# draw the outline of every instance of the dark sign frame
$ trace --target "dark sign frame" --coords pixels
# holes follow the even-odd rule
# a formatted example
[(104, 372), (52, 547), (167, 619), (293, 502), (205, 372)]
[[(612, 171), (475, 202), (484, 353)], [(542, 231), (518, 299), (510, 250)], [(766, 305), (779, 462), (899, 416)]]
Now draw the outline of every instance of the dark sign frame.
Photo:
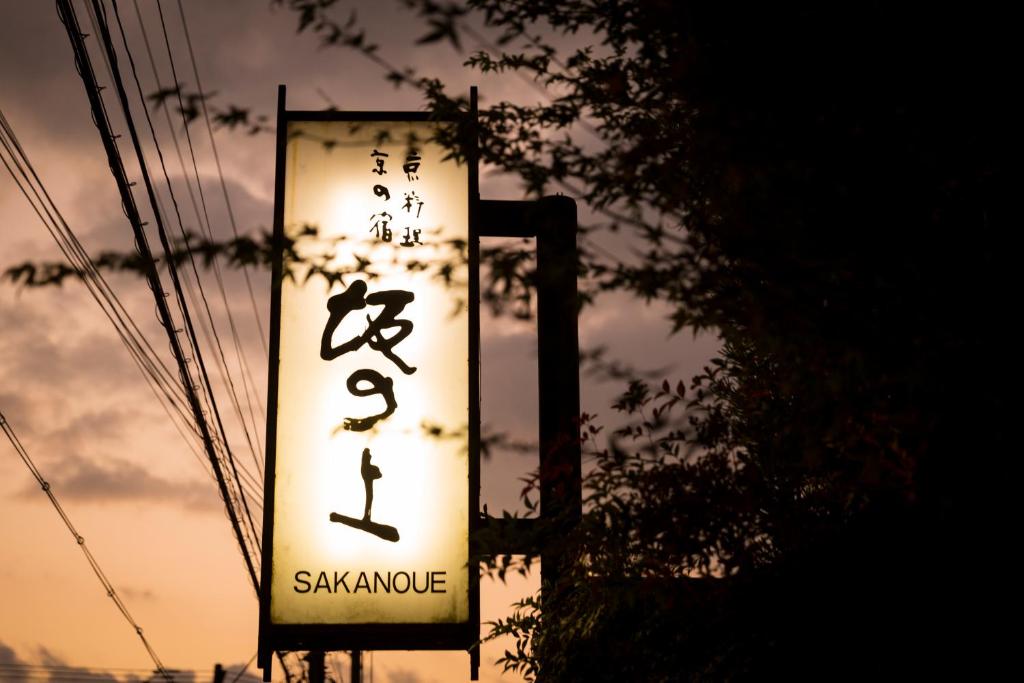
[[(439, 119), (426, 112), (359, 112), (286, 110), (286, 86), (280, 85), (278, 92), (272, 279), (268, 387), (268, 401), (259, 625), (258, 666), (268, 675), (274, 651), (317, 650), (470, 650), (474, 670), (479, 661), (479, 552), (474, 543), (480, 524), (480, 408), (479, 375), (480, 324), (479, 315), (479, 232), (477, 222), (479, 206), (478, 152), (475, 147), (467, 152), (469, 192), (468, 225), (469, 411), (468, 505), (469, 571), (469, 614), (467, 622), (456, 624), (273, 624), (270, 619), (270, 599), (273, 547), (273, 533), (281, 311), (281, 289), (283, 270), (285, 165), (288, 123), (294, 121), (430, 121), (458, 123), (450, 118)], [(477, 95), (472, 88), (467, 123), (475, 129), (477, 118)]]

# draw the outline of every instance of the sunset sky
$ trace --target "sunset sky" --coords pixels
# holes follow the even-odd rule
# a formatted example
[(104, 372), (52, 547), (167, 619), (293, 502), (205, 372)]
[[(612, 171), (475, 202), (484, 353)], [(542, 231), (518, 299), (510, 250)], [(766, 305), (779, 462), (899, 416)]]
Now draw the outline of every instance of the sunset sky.
[[(215, 663), (237, 667), (250, 661), (256, 650), (257, 603), (215, 485), (162, 410), (101, 311), (81, 284), (70, 280), (61, 288), (25, 289), (0, 281), (0, 407), (165, 665), (208, 681)], [(81, 667), (119, 681), (153, 667), (145, 649), (100, 586), (73, 539), (6, 439), (0, 441), (0, 680), (14, 679), (11, 667)], [(105, 250), (131, 251), (133, 242), (65, 33), (51, 1), (0, 0), (0, 107), (64, 217), (93, 257)], [(313, 35), (296, 35), (296, 15), (265, 0), (187, 0), (183, 3), (203, 85), (216, 105), (241, 104), (273, 118), (278, 84), (287, 84), (290, 109), (418, 110), (422, 98), (410, 88), (394, 89), (380, 66), (349, 50), (319, 48)], [(579, 323), (582, 348), (608, 347), (609, 356), (675, 379), (688, 378), (715, 349), (714, 339), (684, 333), (671, 337), (663, 308), (611, 294), (584, 311)], [(503, 98), (529, 104), (543, 96), (515, 76), (483, 76), (460, 65), (479, 46), (468, 42), (462, 55), (447, 45), (416, 46), (425, 29), (396, 2), (344, 2), (335, 10), (342, 19), (352, 6), (387, 61), (440, 77), (454, 94), (479, 85), (482, 108)], [(485, 315), (482, 320), (482, 422), (526, 442), (536, 439), (535, 330), (529, 322)], [(250, 234), (272, 227), (274, 136), (218, 130), (217, 145), (239, 230)], [(5, 170), (0, 176), (0, 271), (25, 261), (59, 261), (60, 252)], [(380, 652), (373, 656), (374, 680), (390, 683), (462, 682), (470, 677), (466, 653)], [(225, 270), (225, 289), (260, 402), (265, 402), (267, 359), (241, 273)], [(483, 465), (482, 499), (491, 512), (521, 509), (518, 478), (537, 465), (535, 454), (498, 453)], [(172, 363), (166, 338), (155, 317), (152, 295), (141, 278), (120, 274), (107, 279), (165, 362)], [(226, 239), (231, 233), (206, 129), (192, 126), (193, 143), (215, 235)], [(537, 575), (502, 583), (482, 581), (483, 620), (502, 617), (512, 601), (537, 589)], [(614, 423), (610, 404), (621, 384), (582, 377), (583, 410)], [(194, 90), (176, 1), (162, 0), (180, 80)], [(518, 181), (482, 170), (481, 193), (491, 199), (523, 199)], [(483, 648), (481, 681), (518, 680), (493, 664), (504, 648), (499, 642)], [(119, 6), (136, 60), (145, 54), (132, 0), (120, 0)], [(251, 272), (264, 327), (269, 317), (269, 271)], [(161, 35), (155, 0), (138, 0), (150, 41)], [(227, 330), (225, 307), (209, 273), (203, 274), (219, 329)], [(166, 155), (172, 147), (162, 112), (154, 120)], [(110, 79), (90, 37), (98, 79), (105, 85)], [(156, 51), (163, 84), (172, 82), (165, 52)], [(157, 90), (148, 67), (139, 66), (144, 92)], [(168, 170), (184, 196), (181, 168), (169, 157)], [(85, 3), (75, 2), (88, 33)], [(581, 221), (592, 218), (581, 205)]]

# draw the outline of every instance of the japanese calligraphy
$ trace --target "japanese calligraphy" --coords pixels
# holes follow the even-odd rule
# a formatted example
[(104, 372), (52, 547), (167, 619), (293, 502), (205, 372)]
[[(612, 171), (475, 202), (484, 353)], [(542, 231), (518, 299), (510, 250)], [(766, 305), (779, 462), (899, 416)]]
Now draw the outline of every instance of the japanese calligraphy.
[(421, 245), (422, 243), (419, 238), (422, 230), (418, 229), (412, 230), (410, 236), (410, 228), (406, 226), (402, 243), (401, 241), (400, 246), (407, 247), (417, 245)]
[(374, 232), (376, 236), (386, 242), (390, 242), (392, 238), (392, 232), (388, 225), (392, 218), (390, 214), (386, 212), (382, 212), (371, 215), (370, 220), (377, 219), (370, 228), (370, 232)]
[[(361, 280), (356, 280), (347, 290), (330, 298), (327, 303), (329, 318), (322, 334), (320, 353), (322, 359), (331, 360), (349, 352), (357, 350), (365, 344), (375, 351), (379, 351), (396, 365), (406, 374), (413, 374), (417, 368), (408, 366), (392, 349), (412, 333), (414, 325), (411, 321), (396, 318), (415, 297), (412, 292), (401, 290), (387, 290), (366, 295), (367, 285)], [(331, 345), (334, 332), (348, 313), (366, 308), (368, 304), (372, 306), (383, 306), (384, 310), (376, 317), (366, 316), (367, 328), (363, 334), (355, 337), (336, 347)], [(384, 330), (398, 329), (392, 336), (385, 336)]]
[(419, 218), (424, 203), (415, 192), (410, 192), (405, 194), (405, 202), (402, 208), (408, 212), (411, 212), (413, 203), (417, 203), (417, 208), (416, 217)]
[[(346, 387), (353, 396), (364, 397), (380, 394), (384, 399), (386, 406), (384, 412), (361, 418), (346, 417), (343, 421), (343, 428), (348, 431), (362, 432), (371, 429), (376, 423), (389, 417), (394, 413), (397, 407), (393, 389), (393, 380), (372, 369), (360, 369), (352, 373), (346, 382)], [(366, 382), (370, 384), (370, 388), (363, 388), (359, 386), (359, 382)]]
[[(373, 233), (375, 238), (386, 243), (392, 243), (395, 231), (388, 224), (393, 221), (393, 215), (385, 210), (371, 215), (369, 232)], [(406, 220), (420, 219), (425, 202), (415, 191), (411, 189), (402, 193), (403, 199), (401, 210), (410, 216), (403, 220), (403, 224)], [(402, 168), (408, 182), (418, 181), (422, 158), (416, 150), (410, 150), (406, 155)], [(398, 246), (411, 247), (424, 244), (421, 239), (422, 229), (414, 225), (405, 225), (398, 229), (405, 232)], [(385, 161), (389, 154), (374, 148), (370, 154), (376, 166), (370, 171), (379, 176), (386, 174)], [(390, 203), (392, 193), (387, 185), (377, 183), (372, 186), (372, 193), (386, 204)], [(412, 215), (415, 207), (415, 216)]]
[(409, 181), (413, 181), (418, 179), (416, 173), (419, 169), (421, 158), (416, 151), (410, 151), (406, 158), (406, 163), (403, 164), (403, 170), (406, 174)]
[[(368, 292), (367, 283), (357, 279), (345, 290), (330, 297), (327, 302), (328, 317), (321, 335), (320, 358), (326, 361), (332, 361), (346, 354), (358, 351), (365, 346), (387, 358), (404, 374), (411, 375), (418, 370), (398, 355), (395, 348), (413, 333), (414, 322), (400, 317), (407, 306), (415, 300), (414, 292), (397, 289)], [(398, 246), (411, 247), (424, 244), (421, 240), (422, 228), (407, 223), (420, 219), (425, 202), (412, 188), (402, 191), (403, 202), (400, 207), (390, 205), (392, 194), (390, 188), (382, 182), (372, 184), (372, 194), (380, 200), (376, 205), (380, 209), (371, 215), (369, 232), (384, 243), (391, 243), (394, 236), (392, 212), (404, 212), (401, 227), (402, 239)], [(363, 417), (345, 417), (339, 429), (355, 432), (366, 432), (395, 413), (398, 407), (394, 391), (394, 380), (371, 368), (362, 367), (352, 372), (345, 384), (350, 394), (359, 397), (382, 396), (385, 406), (383, 412)], [(374, 482), (383, 476), (379, 468), (372, 464), (370, 448), (364, 448), (359, 471), (364, 483), (365, 503), (362, 519), (331, 512), (330, 519), (396, 543), (399, 538), (397, 529), (371, 521)], [(382, 307), (378, 313), (365, 315), (366, 327), (362, 332), (336, 345), (334, 338), (338, 328), (349, 314), (370, 307)], [(408, 150), (402, 169), (408, 182), (418, 181), (422, 158), (416, 150)], [(374, 162), (370, 172), (379, 177), (387, 174), (386, 164), (389, 154), (373, 148), (369, 155)]]
[(384, 158), (390, 156), (386, 153), (379, 152), (377, 149), (374, 149), (370, 156), (375, 158), (376, 168), (372, 169), (372, 172), (378, 175), (386, 174), (387, 172), (384, 168)]
[(385, 540), (395, 542), (399, 541), (399, 533), (394, 527), (373, 522), (371, 518), (374, 481), (382, 478), (381, 470), (371, 462), (372, 455), (369, 448), (363, 448), (360, 467), (360, 474), (364, 484), (364, 513), (362, 519), (358, 519), (337, 513), (332, 512), (328, 518), (333, 522), (337, 522), (375, 535)]
[[(411, 321), (398, 318), (406, 306), (415, 299), (413, 292), (401, 290), (387, 290), (367, 294), (367, 284), (361, 280), (356, 280), (344, 291), (329, 298), (327, 302), (328, 318), (321, 337), (320, 359), (331, 361), (345, 354), (356, 351), (365, 345), (389, 359), (406, 374), (412, 374), (417, 370), (403, 361), (392, 349), (412, 333), (414, 325)], [(380, 413), (364, 417), (345, 417), (341, 426), (346, 430), (357, 432), (368, 431), (381, 421), (391, 416), (398, 407), (394, 392), (393, 380), (370, 368), (361, 368), (353, 372), (346, 381), (346, 387), (352, 396), (363, 397), (379, 395), (385, 400), (385, 410)], [(397, 529), (372, 523), (369, 518), (372, 501), (372, 481), (381, 476), (378, 468), (369, 464), (369, 449), (364, 451), (361, 470), (366, 488), (366, 506), (363, 521), (334, 513), (331, 518), (392, 541), (398, 541)], [(366, 314), (366, 331), (337, 346), (333, 345), (333, 337), (338, 327), (349, 313), (369, 306), (382, 306), (383, 310), (375, 317)], [(385, 331), (396, 330), (388, 336)]]

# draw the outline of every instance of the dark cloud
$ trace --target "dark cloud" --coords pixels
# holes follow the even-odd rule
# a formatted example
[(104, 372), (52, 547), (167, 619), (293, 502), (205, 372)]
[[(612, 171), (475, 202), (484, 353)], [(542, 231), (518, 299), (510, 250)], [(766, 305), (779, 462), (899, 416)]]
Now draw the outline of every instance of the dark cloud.
[(128, 586), (122, 586), (118, 588), (118, 592), (125, 598), (126, 598), (132, 602), (145, 601), (151, 601), (156, 599), (155, 593), (149, 589), (141, 589)]
[(416, 673), (410, 670), (402, 669), (388, 672), (388, 683), (422, 683), (423, 679)]
[[(211, 511), (221, 509), (213, 483), (168, 480), (154, 474), (136, 463), (116, 458), (108, 458), (99, 463), (77, 455), (68, 455), (47, 467), (48, 477), (55, 493), (63, 500), (97, 503), (133, 502), (166, 503), (196, 511)], [(38, 488), (34, 484), (23, 492), (24, 497), (38, 497)]]
[(0, 390), (0, 410), (12, 423), (16, 423), (20, 422), (22, 416), (27, 415), (30, 411), (30, 404), (21, 394), (10, 391)]
[(16, 682), (28, 681), (28, 677), (23, 670), (28, 664), (17, 656), (14, 650), (0, 641), (0, 680)]
[(116, 440), (122, 438), (126, 430), (131, 428), (132, 420), (138, 417), (136, 412), (124, 409), (112, 409), (108, 410), (89, 410), (70, 419), (67, 423), (49, 431), (44, 436), (53, 443), (61, 443), (68, 447), (74, 447), (86, 442), (98, 440)]
[[(127, 384), (142, 386), (137, 373), (113, 330), (101, 326), (94, 316), (95, 306), (83, 288), (73, 286), (58, 290), (22, 292), (17, 303), (10, 301), (9, 285), (4, 282), (0, 290), (0, 312), (4, 333), (0, 343), (0, 371), (6, 391), (24, 394), (48, 385), (70, 385), (76, 391), (91, 392), (99, 398), (99, 392), (123, 389)], [(81, 396), (67, 394), (56, 397), (60, 400), (78, 400)]]
[(237, 680), (238, 683), (258, 683), (262, 680), (262, 676), (254, 669), (250, 669), (249, 666), (243, 663), (238, 663), (224, 667), (226, 672), (225, 679), (228, 683), (233, 683)]
[[(133, 675), (129, 674), (122, 679), (124, 683), (159, 683), (165, 680), (162, 676), (158, 675), (155, 670), (151, 673), (143, 676)], [(174, 669), (167, 669), (168, 673), (172, 676), (174, 683), (194, 683), (198, 680), (195, 672), (189, 671), (182, 671)]]
[(43, 667), (49, 668), (49, 681), (87, 680), (96, 683), (120, 683), (119, 679), (106, 671), (81, 667), (69, 666), (66, 661), (46, 648), (41, 646), (38, 651), (39, 658)]
[[(163, 679), (155, 675), (155, 669), (150, 673), (125, 674), (121, 672), (117, 675), (102, 669), (69, 665), (65, 659), (43, 646), (39, 646), (37, 653), (40, 664), (34, 667), (34, 680), (65, 681), (90, 681), (90, 683), (150, 683)], [(167, 669), (176, 683), (194, 683), (197, 679), (195, 672)], [(27, 678), (19, 679), (10, 679), (6, 677), (1, 664), (0, 665), (0, 680), (31, 680)], [(3, 646), (0, 642), (0, 664), (3, 660)], [(238, 680), (250, 683), (252, 679), (243, 678)], [(37, 678), (46, 675), (45, 679)]]

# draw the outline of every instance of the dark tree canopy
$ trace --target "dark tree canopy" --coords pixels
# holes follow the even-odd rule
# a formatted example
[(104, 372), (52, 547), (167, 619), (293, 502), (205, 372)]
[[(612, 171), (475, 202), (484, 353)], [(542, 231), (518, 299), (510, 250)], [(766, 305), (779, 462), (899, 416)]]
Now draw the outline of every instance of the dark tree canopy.
[[(461, 36), (480, 22), (499, 45), (469, 57), (466, 65), (484, 72), (518, 70), (554, 94), (544, 106), (495, 103), (479, 112), (482, 161), (519, 176), (530, 194), (565, 192), (578, 197), (596, 216), (580, 233), (582, 284), (588, 298), (615, 289), (670, 303), (673, 327), (714, 330), (723, 350), (701, 376), (680, 384), (632, 382), (616, 406), (634, 422), (610, 436), (584, 416), (588, 464), (584, 521), (572, 540), (556, 539), (576, 561), (571, 577), (541, 599), (529, 598), (493, 631), (518, 638), (505, 664), (549, 681), (913, 677), (985, 668), (977, 654), (987, 563), (1004, 493), (998, 482), (1007, 434), (1004, 348), (1009, 316), (1009, 151), (1017, 110), (1011, 106), (1009, 19), (983, 7), (897, 6), (890, 4), (672, 2), (668, 0), (472, 1), (456, 4), (404, 0), (426, 26), (423, 42), (448, 41), (461, 48)], [(280, 0), (299, 17), (299, 31), (376, 60), (394, 84), (419, 88), (437, 112), (466, 107), (440, 81), (387, 63), (365, 32), (331, 0)], [(488, 250), (491, 304), (528, 300), (531, 262), (519, 249)], [(640, 255), (616, 257), (593, 247), (604, 230), (629, 234)], [(202, 245), (241, 262), (265, 260), (265, 244)], [(234, 105), (219, 122), (259, 133), (262, 122)], [(591, 48), (560, 53), (560, 36), (593, 35)], [(466, 141), (464, 129), (447, 141), (458, 154)]]
[[(639, 2), (513, 3), (483, 0), (467, 3), (510, 36), (534, 35), (539, 29), (595, 32), (602, 46), (557, 60), (554, 52), (535, 42), (526, 55), (472, 58), (476, 67), (528, 69), (567, 93), (545, 108), (494, 107), (482, 114), (489, 161), (521, 174), (534, 192), (575, 185), (592, 208), (613, 210), (647, 247), (640, 263), (605, 263), (585, 251), (585, 271), (598, 288), (619, 289), (673, 303), (675, 325), (714, 328), (725, 342), (720, 358), (686, 391), (666, 385), (656, 394), (638, 382), (617, 406), (638, 416), (637, 428), (596, 449), (583, 536), (575, 546), (579, 574), (539, 606), (532, 601), (498, 630), (529, 636), (508, 660), (556, 680), (654, 680), (819, 675), (823, 678), (948, 673), (958, 666), (977, 668), (977, 599), (968, 587), (983, 575), (964, 566), (993, 521), (975, 505), (1005, 441), (1006, 398), (987, 360), (999, 345), (1010, 292), (1004, 258), (1009, 215), (1008, 144), (1012, 132), (1007, 84), (1008, 46), (998, 18), (981, 9), (811, 3), (760, 4)], [(595, 153), (556, 132), (582, 115), (608, 144)], [(415, 3), (431, 17), (441, 10), (426, 3)]]

